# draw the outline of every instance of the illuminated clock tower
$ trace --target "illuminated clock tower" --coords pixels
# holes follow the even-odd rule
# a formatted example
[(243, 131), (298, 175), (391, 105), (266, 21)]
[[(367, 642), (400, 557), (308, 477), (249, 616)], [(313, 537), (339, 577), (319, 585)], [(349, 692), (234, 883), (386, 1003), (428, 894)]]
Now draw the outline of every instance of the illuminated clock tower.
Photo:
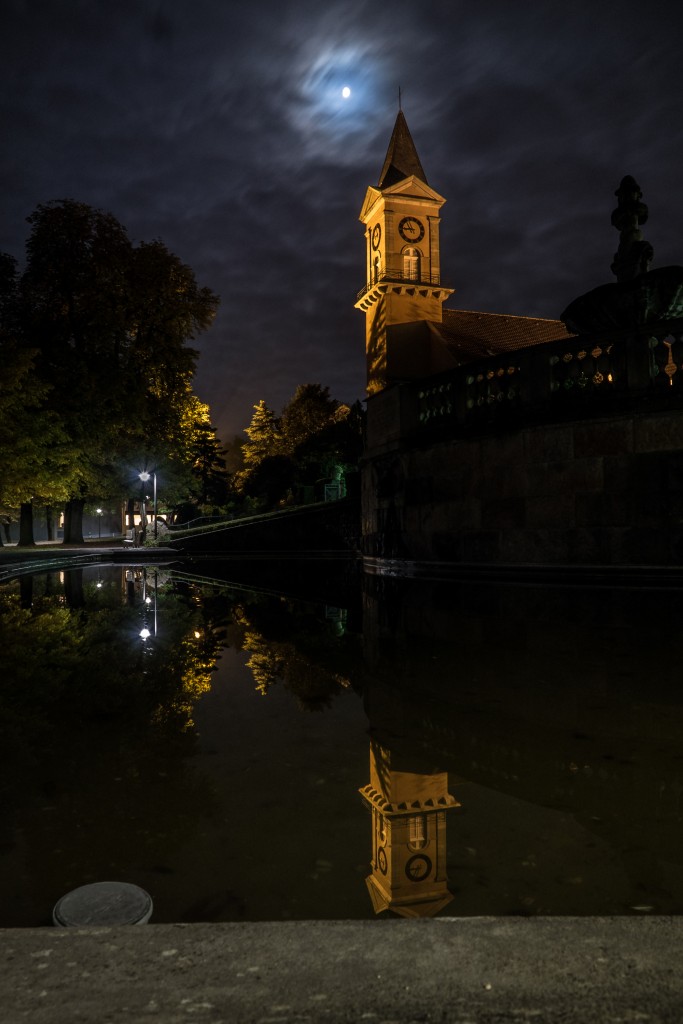
[(446, 811), (461, 806), (448, 791), (448, 778), (445, 772), (426, 773), (401, 770), (396, 767), (392, 753), (373, 741), (370, 750), (370, 783), (359, 791), (370, 805), (372, 812), (373, 849), (371, 862), (372, 872), (365, 881), (376, 913), (389, 909), (404, 917), (434, 916), (454, 899), (449, 891), (446, 869)]
[(368, 189), (360, 216), (366, 230), (366, 282), (355, 305), (366, 315), (366, 348), (368, 392), (373, 394), (391, 383), (426, 375), (447, 368), (452, 363), (440, 364), (438, 351), (430, 338), (429, 323), (442, 323), (442, 304), (454, 291), (440, 284), (439, 214), (445, 199), (428, 185), (403, 113), (399, 110), (378, 185)]

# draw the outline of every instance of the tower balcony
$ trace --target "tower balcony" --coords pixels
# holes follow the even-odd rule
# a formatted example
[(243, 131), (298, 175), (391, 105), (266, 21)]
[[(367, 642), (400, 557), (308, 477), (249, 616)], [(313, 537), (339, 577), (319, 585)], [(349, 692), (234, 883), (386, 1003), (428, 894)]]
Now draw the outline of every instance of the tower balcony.
[(371, 280), (358, 292), (355, 305), (359, 309), (365, 310), (375, 303), (381, 295), (392, 294), (413, 294), (417, 293), (437, 298), (446, 299), (454, 290), (440, 285), (440, 275), (421, 272), (418, 276), (410, 277), (389, 270), (378, 275), (376, 279)]

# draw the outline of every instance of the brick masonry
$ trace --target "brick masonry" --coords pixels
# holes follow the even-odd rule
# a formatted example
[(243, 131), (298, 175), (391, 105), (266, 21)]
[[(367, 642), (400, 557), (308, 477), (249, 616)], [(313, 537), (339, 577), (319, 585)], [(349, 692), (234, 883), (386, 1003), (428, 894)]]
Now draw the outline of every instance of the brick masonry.
[(363, 472), (363, 546), (367, 555), (420, 560), (592, 565), (683, 565), (683, 411), (638, 412), (616, 417), (530, 426), (499, 436), (447, 440), (424, 447), (396, 440), (396, 431), (368, 430), (376, 443), (369, 449)]

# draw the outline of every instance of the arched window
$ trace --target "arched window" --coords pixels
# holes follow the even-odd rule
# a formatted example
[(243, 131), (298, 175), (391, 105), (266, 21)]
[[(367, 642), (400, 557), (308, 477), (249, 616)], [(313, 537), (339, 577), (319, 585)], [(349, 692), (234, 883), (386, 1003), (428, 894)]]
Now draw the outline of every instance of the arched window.
[(407, 248), (403, 254), (403, 277), (407, 280), (420, 280), (420, 252), (415, 248)]

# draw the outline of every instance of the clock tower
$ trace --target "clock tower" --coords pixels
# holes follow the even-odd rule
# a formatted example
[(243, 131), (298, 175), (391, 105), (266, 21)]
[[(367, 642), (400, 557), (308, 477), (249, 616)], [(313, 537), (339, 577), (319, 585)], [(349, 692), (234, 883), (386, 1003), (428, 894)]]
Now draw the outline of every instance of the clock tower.
[(442, 286), (440, 278), (439, 215), (445, 199), (429, 186), (403, 113), (399, 111), (377, 187), (369, 187), (359, 218), (365, 226), (366, 250), (366, 282), (355, 304), (366, 316), (367, 391), (372, 394), (392, 383), (427, 375), (450, 367), (454, 363), (440, 349), (428, 327), (429, 323), (442, 323), (442, 303), (454, 290)]
[(446, 811), (461, 806), (448, 791), (448, 777), (446, 772), (419, 772), (407, 770), (405, 764), (399, 767), (396, 756), (372, 740), (370, 751), (370, 783), (359, 791), (371, 807), (372, 819), (372, 872), (365, 881), (376, 913), (389, 909), (403, 917), (420, 917), (433, 916), (450, 903), (453, 897), (449, 890), (446, 869)]

